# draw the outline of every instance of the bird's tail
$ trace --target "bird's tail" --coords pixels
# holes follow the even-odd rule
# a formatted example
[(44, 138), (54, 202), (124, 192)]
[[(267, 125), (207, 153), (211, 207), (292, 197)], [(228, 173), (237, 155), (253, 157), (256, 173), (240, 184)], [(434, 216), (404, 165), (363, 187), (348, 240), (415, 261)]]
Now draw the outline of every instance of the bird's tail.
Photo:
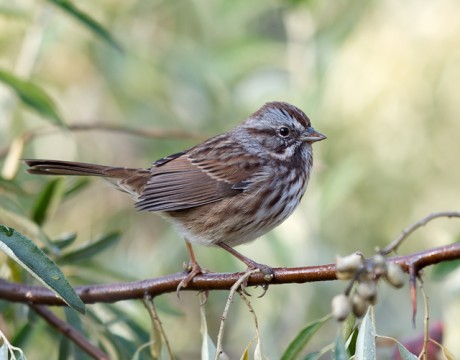
[(28, 172), (32, 174), (43, 175), (60, 175), (83, 176), (95, 176), (105, 178), (122, 190), (131, 194), (137, 196), (141, 193), (150, 176), (150, 169), (116, 167), (93, 164), (68, 161), (35, 159), (27, 159), (23, 161), (29, 166)]

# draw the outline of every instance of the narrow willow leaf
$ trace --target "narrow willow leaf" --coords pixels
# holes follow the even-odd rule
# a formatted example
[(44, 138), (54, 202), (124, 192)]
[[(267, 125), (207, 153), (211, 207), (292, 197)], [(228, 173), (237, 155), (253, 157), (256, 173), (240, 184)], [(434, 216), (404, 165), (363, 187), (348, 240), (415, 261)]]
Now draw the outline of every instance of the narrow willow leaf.
[(201, 360), (214, 360), (216, 356), (216, 347), (209, 335), (208, 330), (206, 316), (205, 305), (204, 303), (200, 305), (200, 316), (201, 324), (200, 331), (202, 336), (201, 353)]
[(260, 339), (258, 336), (256, 346), (254, 352), (254, 360), (263, 360), (262, 350), (261, 345)]
[(353, 333), (355, 329), (356, 321), (356, 317), (354, 314), (350, 314), (344, 322), (343, 321), (342, 328), (342, 335), (344, 340), (347, 341)]
[(58, 354), (58, 360), (66, 360), (70, 358), (71, 358), (70, 353), (70, 341), (66, 336), (62, 335), (59, 343)]
[(410, 352), (398, 341), (397, 340), (397, 344), (400, 355), (402, 360), (417, 360), (418, 358), (418, 357)]
[(240, 359), (241, 360), (249, 360), (249, 348), (251, 344), (249, 344), (246, 348)]
[(372, 360), (376, 359), (376, 345), (375, 338), (376, 334), (372, 316), (372, 307), (370, 306), (365, 316), (362, 320), (359, 330), (356, 345), (355, 360)]
[(6, 344), (7, 343), (3, 343), (0, 347), (0, 360), (8, 360), (8, 352), (9, 354), (8, 348)]
[(42, 225), (59, 202), (62, 197), (63, 193), (64, 187), (63, 179), (58, 178), (52, 180), (48, 182), (42, 191), (39, 195), (32, 208), (32, 218), (38, 225)]
[(322, 325), (328, 321), (332, 317), (329, 315), (321, 319), (315, 321), (309, 324), (303, 329), (299, 333), (294, 340), (290, 343), (288, 347), (282, 355), (281, 360), (293, 360), (297, 359), (300, 353), (308, 343), (315, 333), (320, 329)]
[(31, 239), (35, 242), (38, 242), (46, 246), (48, 250), (54, 253), (59, 253), (59, 249), (55, 248), (48, 238), (36, 224), (24, 216), (0, 206), (0, 224), (7, 224), (23, 235)]
[(353, 331), (348, 340), (347, 349), (349, 354), (352, 356), (355, 354), (356, 350), (356, 344), (359, 331), (358, 327), (356, 327)]
[(308, 354), (301, 359), (304, 360), (318, 360), (322, 355), (322, 353), (317, 351)]
[(349, 359), (349, 355), (345, 347), (345, 344), (342, 336), (338, 335), (340, 336), (337, 336), (334, 344), (333, 357), (334, 360), (347, 360)]
[(56, 238), (51, 241), (51, 242), (54, 246), (60, 250), (64, 249), (73, 244), (75, 241), (77, 237), (77, 233), (73, 232), (67, 232), (62, 234), (61, 234)]
[(120, 232), (113, 232), (108, 234), (105, 234), (99, 237), (93, 242), (88, 243), (84, 244), (78, 248), (71, 252), (67, 253), (63, 255), (58, 259), (58, 263), (74, 263), (79, 261), (88, 260), (98, 254), (110, 247), (120, 239)]
[(53, 100), (47, 95), (45, 91), (33, 83), (28, 81), (23, 80), (10, 73), (0, 69), (0, 80), (13, 89), (22, 101), (32, 109), (47, 119), (56, 124), (63, 126), (64, 122), (58, 112)]
[(22, 156), (24, 147), (24, 137), (20, 136), (15, 138), (9, 147), (9, 149), (5, 159), (4, 164), (2, 171), (2, 177), (7, 180), (11, 180), (16, 176), (19, 166), (21, 162), (20, 160)]
[[(75, 329), (79, 332), (84, 335), (86, 335), (83, 329), (83, 327), (82, 322), (78, 313), (74, 310), (70, 308), (64, 308), (65, 316), (68, 323)], [(71, 345), (73, 356), (72, 358), (75, 360), (82, 360), (87, 359), (86, 355), (85, 354), (80, 348), (81, 347), (75, 346), (73, 345), (72, 347)]]
[(4, 225), (0, 225), (0, 249), (25, 269), (32, 275), (66, 302), (71, 307), (82, 313), (85, 313), (85, 306), (74, 290), (68, 282), (61, 271), (51, 259), (47, 257), (43, 251), (34, 244), (32, 240), (21, 234), (15, 230)]
[(122, 48), (110, 33), (100, 24), (97, 21), (87, 14), (78, 9), (74, 4), (67, 0), (47, 0), (60, 8), (78, 21), (91, 31), (98, 37), (116, 49), (121, 52)]
[(67, 198), (78, 193), (78, 192), (82, 190), (90, 184), (90, 180), (88, 178), (82, 177), (76, 177), (78, 178), (74, 178), (74, 181), (71, 186), (67, 189), (66, 190), (63, 197)]

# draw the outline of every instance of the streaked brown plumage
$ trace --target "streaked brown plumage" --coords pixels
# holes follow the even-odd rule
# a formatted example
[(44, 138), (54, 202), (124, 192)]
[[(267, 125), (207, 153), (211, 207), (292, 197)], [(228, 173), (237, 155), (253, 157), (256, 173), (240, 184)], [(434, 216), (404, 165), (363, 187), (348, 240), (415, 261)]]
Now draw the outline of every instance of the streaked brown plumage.
[[(250, 266), (268, 270), (266, 266), (256, 263), (235, 251), (231, 247), (253, 240), (283, 222), (296, 208), (306, 189), (312, 165), (312, 143), (326, 138), (313, 129), (307, 116), (299, 109), (287, 103), (272, 102), (266, 104), (233, 130), (211, 138), (192, 148), (158, 160), (149, 169), (126, 168), (53, 160), (26, 160), (30, 173), (44, 175), (80, 175), (104, 177), (129, 194), (136, 200), (136, 209), (156, 212), (170, 219), (186, 240), (191, 251), (190, 243), (202, 245), (218, 245), (229, 251)], [(194, 272), (199, 273), (199, 266), (194, 262)], [(195, 262), (192, 251), (191, 260)]]

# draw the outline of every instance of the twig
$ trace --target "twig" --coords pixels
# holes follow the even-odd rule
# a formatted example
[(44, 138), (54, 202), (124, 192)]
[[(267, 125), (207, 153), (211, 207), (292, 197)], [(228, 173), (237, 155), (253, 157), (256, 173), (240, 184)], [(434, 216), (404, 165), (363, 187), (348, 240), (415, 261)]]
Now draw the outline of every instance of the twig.
[(54, 314), (46, 307), (42, 305), (29, 304), (30, 307), (53, 327), (58, 331), (68, 338), (94, 359), (103, 360), (109, 360), (109, 356), (100, 349), (92, 344), (78, 331), (73, 327), (66, 322), (59, 318)]
[(233, 297), (236, 291), (240, 289), (241, 285), (248, 280), (250, 276), (260, 271), (256, 269), (254, 270), (248, 271), (241, 276), (233, 285), (230, 290), (226, 304), (223, 313), (221, 317), (221, 321), (218, 334), (216, 348), (215, 360), (218, 360), (223, 351), (222, 347), (223, 341), (224, 329), (225, 321), (227, 317), (230, 306), (233, 300)]
[[(118, 125), (99, 123), (93, 124), (78, 124), (68, 125), (65, 130), (76, 132), (81, 131), (102, 131), (111, 132), (128, 135), (142, 137), (158, 139), (194, 139), (201, 140), (205, 137), (203, 135), (187, 131), (174, 129), (145, 129), (147, 128), (139, 129)], [(42, 128), (25, 132), (22, 136), (25, 145), (27, 144), (37, 137), (43, 136), (63, 131), (63, 129), (58, 127), (45, 127), (47, 128)], [(0, 149), (0, 158), (5, 157), (9, 150), (10, 145)]]
[[(177, 273), (158, 278), (149, 279), (133, 282), (91, 285), (75, 287), (76, 292), (85, 304), (103, 303), (113, 303), (119, 301), (133, 299), (142, 299), (146, 293), (154, 297), (162, 294), (175, 292), (179, 283), (188, 275), (184, 273)], [(0, 279), (0, 298), (12, 302), (28, 303), (64, 306), (64, 302), (52, 292), (45, 287), (19, 284)], [(389, 258), (388, 260), (400, 265), (407, 273), (412, 266), (416, 273), (427, 266), (450, 260), (460, 259), (460, 243), (455, 243), (406, 255)], [(279, 284), (301, 283), (336, 280), (336, 270), (334, 264), (291, 268), (274, 268), (275, 278), (270, 282), (271, 286)], [(194, 277), (183, 291), (225, 290), (229, 290), (244, 273), (207, 273)], [(248, 286), (254, 286), (267, 284), (262, 273), (257, 273), (250, 276), (248, 280)]]
[(392, 252), (397, 250), (397, 249), (407, 237), (419, 228), (425, 225), (429, 222), (437, 218), (444, 217), (450, 218), (455, 217), (460, 217), (460, 212), (456, 212), (452, 211), (453, 212), (441, 212), (433, 213), (425, 217), (413, 224), (404, 229), (400, 235), (387, 246), (380, 251), (381, 255), (386, 255)]
[(430, 337), (429, 332), (429, 304), (428, 297), (425, 291), (423, 284), (422, 280), (419, 285), (424, 301), (425, 312), (424, 323), (424, 338), (422, 354), (422, 359), (427, 360), (427, 355), (428, 345)]
[[(239, 294), (243, 302), (245, 303), (253, 317), (254, 323), (255, 325), (256, 335), (255, 337), (251, 342), (255, 339), (257, 340), (256, 349), (259, 348), (260, 353), (261, 352), (260, 335), (258, 321), (255, 311), (247, 297), (243, 292), (244, 291), (239, 291)], [(260, 354), (260, 358), (262, 358), (262, 354)]]
[[(153, 331), (159, 332), (162, 339), (165, 345), (170, 359), (173, 360), (174, 358), (172, 350), (170, 344), (156, 310), (153, 299), (150, 295), (146, 294), (143, 300), (144, 305), (148, 311), (154, 328)], [(161, 355), (157, 353), (158, 357)]]

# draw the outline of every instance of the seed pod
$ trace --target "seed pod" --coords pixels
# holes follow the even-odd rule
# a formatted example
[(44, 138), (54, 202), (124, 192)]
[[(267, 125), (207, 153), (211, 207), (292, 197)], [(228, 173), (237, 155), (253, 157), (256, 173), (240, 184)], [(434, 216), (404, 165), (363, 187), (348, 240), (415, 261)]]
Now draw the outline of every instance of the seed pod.
[(388, 282), (389, 283), (396, 288), (400, 288), (404, 285), (405, 279), (405, 275), (401, 267), (398, 265), (394, 263), (389, 263), (387, 273), (385, 277)]
[(378, 277), (386, 274), (387, 272), (387, 264), (386, 260), (384, 256), (380, 254), (376, 254), (372, 259), (374, 267), (373, 272)]
[(338, 321), (342, 321), (346, 319), (350, 313), (351, 309), (351, 305), (350, 300), (347, 296), (343, 294), (340, 294), (335, 296), (332, 300), (332, 311), (334, 318)]
[(365, 315), (366, 312), (369, 306), (369, 302), (364, 299), (356, 292), (352, 295), (351, 302), (351, 304), (353, 313), (356, 317), (360, 318)]
[(376, 282), (374, 281), (366, 281), (364, 282), (360, 282), (357, 287), (356, 290), (360, 297), (364, 299), (366, 301), (372, 304), (375, 304), (377, 300), (377, 289)]
[(337, 278), (344, 280), (352, 278), (355, 273), (364, 263), (364, 259), (361, 253), (357, 252), (350, 255), (344, 257), (336, 256), (336, 272)]

